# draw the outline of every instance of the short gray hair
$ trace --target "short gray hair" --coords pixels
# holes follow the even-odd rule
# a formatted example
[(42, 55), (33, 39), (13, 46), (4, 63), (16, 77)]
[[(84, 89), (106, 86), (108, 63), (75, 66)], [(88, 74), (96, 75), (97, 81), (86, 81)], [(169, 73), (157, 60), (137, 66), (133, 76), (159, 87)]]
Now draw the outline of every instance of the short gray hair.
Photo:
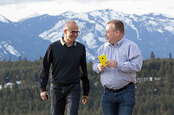
[(125, 34), (125, 30), (124, 25), (122, 21), (117, 19), (115, 19), (110, 21), (106, 24), (114, 24), (114, 29), (115, 31), (118, 30), (123, 34)]

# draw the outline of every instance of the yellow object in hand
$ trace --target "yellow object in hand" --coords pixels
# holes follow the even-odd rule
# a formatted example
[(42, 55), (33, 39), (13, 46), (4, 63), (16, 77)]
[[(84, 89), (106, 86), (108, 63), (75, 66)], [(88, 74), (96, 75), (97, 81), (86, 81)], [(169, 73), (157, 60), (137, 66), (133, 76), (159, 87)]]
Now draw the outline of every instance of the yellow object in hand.
[(104, 53), (103, 55), (102, 55), (98, 57), (101, 64), (105, 67), (106, 67), (106, 63), (107, 59)]

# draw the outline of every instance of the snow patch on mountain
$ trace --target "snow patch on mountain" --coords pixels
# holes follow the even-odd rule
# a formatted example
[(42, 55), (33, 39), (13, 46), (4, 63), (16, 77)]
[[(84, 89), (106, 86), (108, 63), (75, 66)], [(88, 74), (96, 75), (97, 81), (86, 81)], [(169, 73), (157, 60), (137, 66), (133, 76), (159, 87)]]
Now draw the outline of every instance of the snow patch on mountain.
[(140, 19), (136, 16), (132, 14), (130, 14), (129, 18), (135, 21), (136, 22), (140, 21), (138, 20)]
[(82, 32), (84, 28), (85, 30), (86, 27), (86, 22), (84, 22), (76, 21), (79, 28), (79, 31)]
[(104, 31), (104, 27), (100, 25), (97, 23), (96, 22), (95, 29), (100, 32)]
[(5, 47), (8, 52), (9, 50), (9, 54), (10, 52), (13, 56), (14, 55), (18, 57), (21, 56), (19, 52), (13, 47), (11, 45), (5, 44), (4, 43), (4, 47)]
[(174, 33), (174, 17), (173, 20), (166, 19), (168, 20), (165, 21), (164, 28), (165, 30), (171, 32), (173, 35)]
[[(174, 33), (174, 18), (163, 18), (155, 17), (143, 16), (141, 19), (142, 22), (144, 22), (144, 25), (149, 32), (153, 32), (156, 31), (162, 33), (165, 31), (168, 31), (172, 33), (173, 35)], [(154, 14), (152, 15), (156, 15), (158, 14)]]
[(65, 26), (63, 26), (66, 22), (66, 20), (60, 20), (62, 21), (58, 21), (55, 25), (54, 27), (49, 30), (42, 32), (44, 33), (39, 34), (39, 37), (43, 38), (44, 40), (48, 40), (52, 42), (56, 41), (61, 38), (62, 38), (63, 34), (63, 27)]
[(92, 55), (94, 54), (89, 53), (88, 49), (86, 49), (86, 54), (87, 60), (94, 60), (96, 58)]
[(84, 13), (79, 13), (74, 15), (70, 18), (77, 18), (83, 20), (90, 21), (89, 16), (88, 18), (88, 14)]
[(106, 38), (102, 37), (98, 37), (98, 40), (102, 42), (107, 42)]
[[(1, 47), (1, 50), (4, 46), (5, 50), (4, 51), (5, 54), (7, 54), (7, 52), (6, 51), (8, 51), (11, 54), (18, 57), (21, 56), (20, 53), (12, 46), (5, 42), (2, 42), (2, 44), (0, 46)], [(5, 51), (5, 50), (7, 50)]]
[(134, 30), (136, 31), (138, 41), (139, 40), (141, 40), (140, 36), (139, 38), (139, 33), (137, 28), (136, 27), (132, 22), (132, 20), (127, 18), (127, 19), (124, 20), (127, 24), (128, 25)]
[(76, 14), (77, 13), (70, 11), (68, 11), (62, 14), (61, 15), (66, 17), (70, 17)]
[(156, 31), (162, 33), (164, 32), (162, 28), (164, 27), (161, 27), (161, 26), (158, 22), (153, 20), (149, 20), (147, 23), (147, 30), (151, 32)]
[(88, 48), (93, 49), (98, 47), (98, 46), (95, 39), (94, 40), (94, 36), (93, 33), (89, 33), (83, 37), (82, 38), (83, 41), (85, 41), (88, 47)]
[(90, 12), (89, 14), (94, 17), (99, 17), (103, 14), (101, 12), (97, 10), (97, 11)]
[(165, 29), (173, 34), (174, 34), (174, 27), (168, 26), (166, 26)]
[[(97, 21), (99, 23), (103, 25), (107, 25), (106, 24), (108, 20), (108, 16), (109, 14), (106, 12), (104, 12), (99, 10), (97, 11), (89, 12), (89, 15), (93, 16), (94, 18), (95, 16), (95, 21)], [(112, 15), (110, 15), (110, 16), (111, 16)], [(100, 20), (100, 18), (101, 18), (101, 19)]]

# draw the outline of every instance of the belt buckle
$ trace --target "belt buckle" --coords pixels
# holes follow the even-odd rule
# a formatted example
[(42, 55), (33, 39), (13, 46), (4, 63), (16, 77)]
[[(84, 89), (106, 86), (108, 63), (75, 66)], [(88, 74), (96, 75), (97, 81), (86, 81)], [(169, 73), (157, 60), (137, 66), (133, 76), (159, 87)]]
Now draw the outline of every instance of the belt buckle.
[(119, 90), (115, 89), (111, 89), (111, 92), (117, 92)]

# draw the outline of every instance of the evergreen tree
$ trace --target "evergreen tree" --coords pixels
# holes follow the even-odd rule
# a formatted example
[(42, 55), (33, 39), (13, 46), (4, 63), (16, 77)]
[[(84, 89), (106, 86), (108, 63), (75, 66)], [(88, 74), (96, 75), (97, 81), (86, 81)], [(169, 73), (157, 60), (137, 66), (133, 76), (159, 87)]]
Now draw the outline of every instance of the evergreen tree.
[(172, 59), (172, 55), (173, 54), (169, 53), (169, 59)]
[(155, 59), (155, 55), (153, 51), (151, 51), (150, 59)]

